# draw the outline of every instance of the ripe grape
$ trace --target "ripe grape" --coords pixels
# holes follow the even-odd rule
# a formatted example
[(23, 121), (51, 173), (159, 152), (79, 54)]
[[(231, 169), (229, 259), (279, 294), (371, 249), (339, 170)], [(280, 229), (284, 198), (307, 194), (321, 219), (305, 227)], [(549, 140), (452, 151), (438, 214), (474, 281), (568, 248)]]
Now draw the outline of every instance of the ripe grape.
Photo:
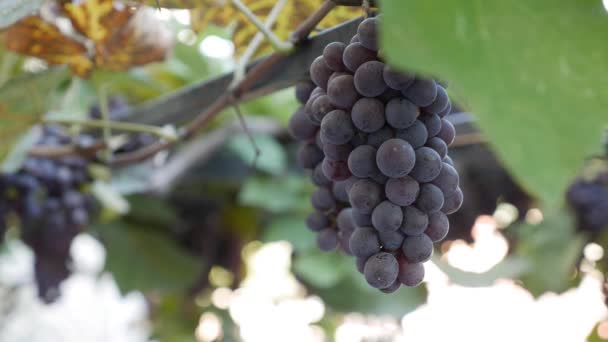
[(409, 143), (401, 139), (389, 139), (382, 144), (378, 149), (376, 156), (377, 165), (381, 172), (388, 177), (395, 178), (401, 177), (407, 175), (413, 168), (415, 164), (415, 152)]
[(341, 210), (336, 219), (336, 223), (340, 231), (353, 231), (357, 228), (356, 227), (353, 216), (353, 209), (351, 208), (346, 208)]
[(345, 48), (343, 56), (343, 60), (344, 64), (351, 72), (355, 72), (359, 67), (361, 65), (366, 62), (375, 60), (377, 56), (375, 52), (366, 48), (359, 42), (355, 42), (350, 44)]
[(414, 287), (419, 285), (423, 281), (425, 273), (424, 267), (422, 263), (409, 263), (405, 260), (399, 260), (399, 274), (398, 278), (401, 283), (402, 284), (409, 287)]
[(386, 288), (380, 289), (381, 292), (386, 293), (393, 293), (397, 291), (401, 286), (401, 284), (399, 280), (397, 279), (395, 282), (388, 287)]
[(403, 209), (403, 215), (404, 217), (402, 226), (400, 228), (401, 231), (409, 236), (414, 236), (421, 235), (428, 226), (428, 218), (427, 214), (412, 206), (408, 206)]
[(392, 252), (396, 251), (400, 249), (405, 236), (401, 231), (398, 230), (394, 231), (384, 231), (378, 233), (380, 242), (383, 250)]
[(317, 235), (317, 244), (319, 248), (323, 251), (331, 251), (335, 249), (338, 245), (338, 236), (336, 231), (329, 228), (327, 228), (320, 231)]
[(381, 95), (387, 88), (387, 86), (383, 79), (383, 75), (384, 63), (377, 61), (368, 61), (358, 67), (354, 75), (354, 81), (355, 87), (360, 94), (367, 97), (375, 97)]
[(341, 202), (348, 203), (348, 194), (346, 190), (348, 180), (349, 179), (341, 181), (333, 182), (332, 188), (332, 192), (334, 196), (337, 200)]
[(309, 214), (309, 215), (306, 220), (307, 227), (311, 230), (314, 231), (320, 231), (323, 229), (328, 227), (330, 223), (326, 215), (320, 212), (316, 211), (312, 212), (314, 213)]
[(423, 110), (428, 113), (436, 114), (440, 113), (445, 109), (446, 109), (448, 105), (449, 99), (448, 95), (444, 87), (437, 85), (437, 95), (434, 101), (429, 105), (424, 107)]
[(318, 56), (313, 62), (310, 67), (310, 76), (313, 82), (319, 87), (323, 89), (327, 89), (328, 83), (329, 78), (333, 72), (326, 63), (323, 56)]
[(453, 161), (451, 157), (447, 155), (445, 155), (447, 156), (443, 158), (443, 162), (448, 164), (452, 166), (453, 167), (455, 166)]
[(326, 63), (330, 69), (337, 72), (341, 72), (346, 70), (342, 60), (344, 51), (346, 47), (346, 44), (339, 42), (331, 42), (324, 48), (323, 52), (323, 56)]
[(326, 157), (332, 160), (347, 160), (350, 154), (353, 149), (350, 144), (345, 144), (337, 145), (329, 143), (323, 144), (323, 151)]
[(365, 264), (369, 257), (355, 257), (356, 268), (359, 273), (363, 273)]
[(419, 79), (417, 78), (408, 88), (402, 91), (403, 95), (418, 106), (422, 107), (430, 105), (435, 99), (437, 95), (437, 86), (435, 81), (431, 79)]
[(350, 154), (348, 158), (348, 166), (351, 173), (355, 176), (361, 178), (365, 178), (370, 176), (370, 175), (378, 170), (376, 164), (376, 150), (374, 147), (367, 145), (361, 145), (353, 150)]
[(317, 190), (312, 194), (311, 199), (311, 203), (314, 208), (320, 211), (327, 211), (333, 209), (336, 205), (336, 201), (332, 193), (329, 189), (325, 188), (317, 188)]
[(299, 103), (304, 104), (307, 102), (311, 94), (315, 87), (315, 85), (312, 81), (308, 80), (304, 80), (306, 81), (301, 81), (296, 84), (295, 89), (295, 96)]
[(360, 42), (359, 39), (358, 35), (356, 34), (351, 38), (350, 43), (356, 43)]
[(403, 129), (411, 126), (415, 122), (418, 117), (420, 113), (419, 108), (411, 102), (404, 98), (399, 97), (391, 100), (387, 103), (385, 113), (388, 124), (395, 128), (399, 129)]
[(303, 141), (308, 140), (314, 137), (318, 128), (313, 122), (311, 122), (303, 108), (300, 108), (292, 115), (289, 121), (288, 126), (288, 130), (292, 137), (295, 139)]
[(437, 137), (432, 137), (434, 138), (430, 138), (427, 142), (426, 145), (436, 151), (442, 159), (446, 157), (447, 156), (448, 148), (445, 142), (441, 139)]
[(425, 234), (414, 236), (409, 236), (405, 238), (402, 247), (402, 251), (405, 258), (408, 263), (417, 263), (424, 262), (430, 259), (433, 253), (433, 243), (431, 239)]
[(379, 252), (381, 248), (377, 233), (374, 228), (366, 227), (360, 227), (355, 230), (351, 236), (349, 244), (351, 252), (354, 256), (365, 258), (369, 257)]
[(374, 182), (366, 179), (361, 179), (353, 184), (349, 193), (349, 199), (352, 207), (358, 212), (362, 214), (371, 214), (373, 210), (383, 199), (383, 192), (381, 187)]
[(383, 103), (377, 99), (364, 97), (358, 100), (353, 106), (351, 113), (351, 117), (354, 125), (360, 130), (367, 133), (371, 133), (377, 131), (385, 125), (385, 108)]
[(371, 256), (366, 262), (364, 268), (364, 275), (367, 281), (372, 287), (380, 289), (386, 288), (392, 285), (398, 277), (399, 267), (397, 260), (391, 253), (381, 252)]
[(429, 138), (435, 137), (440, 132), (442, 123), (440, 118), (438, 115), (425, 113), (426, 114), (421, 115), (419, 119), (424, 123), (427, 130), (427, 133)]
[(400, 178), (392, 178), (387, 181), (385, 185), (385, 193), (387, 198), (392, 202), (398, 205), (403, 206), (408, 206), (412, 204), (416, 199), (418, 195), (419, 191), (419, 183), (415, 180), (409, 176), (405, 176)]
[(439, 211), (437, 212), (433, 212), (428, 215), (429, 219), (429, 224), (428, 228), (424, 232), (433, 242), (437, 242), (443, 240), (447, 236), (449, 229), (449, 221), (446, 215), (443, 212)]
[(322, 142), (338, 145), (347, 143), (355, 135), (354, 127), (348, 114), (341, 110), (333, 110), (324, 117), (321, 123), (320, 133)]
[(325, 95), (319, 95), (314, 100), (310, 111), (309, 116), (312, 122), (321, 123), (326, 114), (334, 110), (335, 108), (330, 101), (329, 96)]
[(387, 64), (386, 64), (383, 71), (383, 78), (386, 84), (392, 89), (402, 91), (406, 89), (411, 85), (412, 85), (415, 80), (413, 76), (407, 74), (396, 70)]
[(368, 49), (375, 51), (377, 51), (379, 47), (378, 44), (378, 33), (377, 35), (378, 18), (374, 17), (366, 19), (359, 24), (357, 31), (357, 35), (359, 38), (360, 43)]
[(405, 129), (400, 129), (396, 131), (396, 137), (403, 140), (407, 141), (415, 149), (423, 146), (426, 142), (428, 137), (427, 130), (424, 124), (420, 121), (416, 120), (411, 126)]
[(317, 164), (323, 160), (323, 153), (315, 144), (307, 143), (300, 146), (299, 151), (298, 149), (297, 159), (299, 166), (305, 169), (313, 169)]
[(367, 227), (372, 226), (371, 215), (372, 214), (364, 214), (353, 208), (352, 212), (353, 220), (358, 227)]
[(352, 75), (347, 74), (336, 77), (329, 83), (327, 93), (330, 99), (331, 103), (335, 106), (339, 108), (346, 109), (350, 109), (359, 98), (360, 96), (357, 91), (354, 85), (354, 79)]
[(417, 208), (426, 213), (430, 213), (441, 209), (444, 203), (444, 196), (442, 192), (438, 187), (434, 185), (429, 183), (421, 184), (419, 196), (414, 204)]
[(398, 206), (389, 201), (383, 201), (375, 207), (372, 213), (372, 221), (373, 225), (379, 232), (394, 231), (398, 230), (403, 222), (403, 213), (401, 207)]
[(454, 125), (448, 120), (444, 119), (441, 119), (441, 129), (437, 136), (445, 142), (447, 146), (451, 145), (455, 139), (456, 133)]
[(437, 113), (439, 117), (441, 117), (442, 118), (451, 113), (452, 109), (451, 101), (450, 103), (449, 101), (445, 109), (439, 113)]
[(450, 165), (444, 162), (439, 175), (431, 183), (435, 185), (442, 191), (445, 196), (449, 195), (456, 191), (459, 185), (459, 176), (457, 171)]
[(348, 179), (351, 175), (350, 171), (349, 171), (347, 163), (344, 161), (335, 161), (328, 158), (324, 158), (322, 162), (322, 169), (325, 176), (332, 181), (339, 181)]
[(460, 188), (457, 188), (454, 192), (446, 196), (445, 199), (444, 203), (441, 209), (442, 212), (449, 215), (457, 211), (462, 206), (463, 200), (463, 194)]
[(432, 149), (428, 147), (421, 147), (415, 151), (416, 159), (416, 163), (410, 174), (414, 179), (421, 183), (429, 182), (435, 179), (440, 173), (442, 169), (442, 160), (438, 153)]
[(374, 132), (367, 135), (367, 144), (372, 146), (376, 148), (378, 148), (386, 141), (394, 137), (394, 133), (393, 129), (386, 125), (380, 129), (379, 130)]
[(349, 243), (351, 235), (352, 235), (353, 231), (349, 231), (338, 231), (338, 237), (339, 245), (341, 250), (348, 255), (352, 256), (350, 249)]
[(322, 186), (327, 186), (331, 184), (331, 180), (328, 179), (323, 172), (321, 163), (320, 163), (315, 166), (315, 167), (312, 173), (311, 178), (312, 182), (316, 185), (321, 187)]

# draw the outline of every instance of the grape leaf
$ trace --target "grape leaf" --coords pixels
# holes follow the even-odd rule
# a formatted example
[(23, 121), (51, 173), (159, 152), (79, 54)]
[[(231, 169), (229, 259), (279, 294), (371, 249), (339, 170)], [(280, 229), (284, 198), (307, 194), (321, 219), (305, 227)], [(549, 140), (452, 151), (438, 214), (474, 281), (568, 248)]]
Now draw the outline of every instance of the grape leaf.
[(436, 75), (450, 81), (450, 93), (457, 96), (474, 113), (479, 126), (501, 158), (521, 182), (550, 206), (562, 202), (564, 187), (579, 167), (584, 158), (600, 148), (601, 128), (608, 120), (605, 110), (608, 100), (603, 94), (608, 85), (608, 80), (600, 76), (608, 72), (608, 49), (603, 42), (608, 32), (608, 22), (601, 1), (542, 0), (528, 1), (473, 1), (386, 0), (381, 3), (384, 14), (382, 44), (389, 61), (403, 68)]
[(0, 13), (3, 15), (0, 15), (0, 28), (5, 28), (13, 24), (23, 18), (30, 15), (34, 12), (40, 8), (44, 1), (45, 0), (0, 0)]
[(66, 68), (57, 68), (53, 69), (49, 69), (43, 72), (28, 75), (13, 79), (4, 84), (0, 89), (0, 136), (4, 141), (0, 146), (0, 160), (2, 160), (10, 149), (12, 144), (17, 142), (19, 137), (25, 133), (45, 113), (49, 106), (50, 98), (60, 83), (68, 79), (69, 73)]

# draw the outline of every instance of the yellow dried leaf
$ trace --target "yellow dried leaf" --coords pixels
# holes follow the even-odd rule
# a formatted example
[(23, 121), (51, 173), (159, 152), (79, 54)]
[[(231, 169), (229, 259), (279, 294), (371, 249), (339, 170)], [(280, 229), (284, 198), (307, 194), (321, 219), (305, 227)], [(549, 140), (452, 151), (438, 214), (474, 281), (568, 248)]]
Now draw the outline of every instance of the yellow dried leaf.
[(134, 13), (134, 9), (119, 2), (115, 2), (111, 0), (89, 0), (75, 4), (69, 1), (63, 3), (63, 8), (66, 14), (71, 21), (74, 28), (83, 35), (95, 42), (101, 42), (106, 39), (112, 34), (112, 30), (120, 27), (126, 23)]

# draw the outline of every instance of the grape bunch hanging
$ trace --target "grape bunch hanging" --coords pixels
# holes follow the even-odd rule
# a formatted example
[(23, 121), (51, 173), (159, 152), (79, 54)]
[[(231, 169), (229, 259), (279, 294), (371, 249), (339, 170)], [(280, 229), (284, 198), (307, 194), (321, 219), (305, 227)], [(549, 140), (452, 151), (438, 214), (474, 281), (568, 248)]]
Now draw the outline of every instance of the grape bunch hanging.
[(464, 197), (459, 187), (459, 177), (447, 152), (455, 137), (455, 128), (445, 117), (451, 110), (450, 100), (444, 87), (432, 79), (419, 77), (398, 71), (385, 63), (378, 52), (379, 48), (377, 33), (380, 17), (372, 17), (362, 21), (350, 43), (332, 42), (325, 47), (323, 53), (310, 66), (310, 81), (300, 82), (296, 87), (296, 98), (303, 105), (292, 116), (289, 123), (289, 131), (295, 139), (302, 141), (297, 157), (301, 167), (312, 170), (311, 178), (317, 188), (310, 199), (315, 210), (307, 219), (307, 226), (317, 233), (317, 241), (321, 250), (328, 251), (338, 248), (355, 257), (357, 267), (371, 286), (387, 293), (396, 291), (401, 285), (416, 286), (424, 279), (424, 264), (433, 254), (433, 243), (441, 240), (448, 234), (449, 224), (447, 216), (460, 208)]

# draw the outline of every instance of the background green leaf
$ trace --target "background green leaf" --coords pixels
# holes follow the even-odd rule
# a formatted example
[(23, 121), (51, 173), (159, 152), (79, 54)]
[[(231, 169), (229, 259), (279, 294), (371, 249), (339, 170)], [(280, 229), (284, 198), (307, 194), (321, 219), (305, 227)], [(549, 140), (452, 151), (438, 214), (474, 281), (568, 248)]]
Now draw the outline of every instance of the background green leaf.
[(600, 148), (601, 128), (608, 120), (605, 110), (608, 100), (605, 93), (608, 88), (608, 79), (601, 76), (608, 73), (608, 46), (604, 43), (608, 32), (608, 18), (601, 1), (543, 0), (524, 1), (474, 0), (457, 1), (401, 0), (385, 0), (381, 2), (384, 15), (382, 38), (385, 52), (390, 62), (407, 69), (434, 74), (450, 82), (450, 95), (457, 95), (458, 100), (474, 113), (480, 127), (496, 151), (522, 183), (550, 205), (559, 203), (568, 180), (573, 176), (584, 158)]

